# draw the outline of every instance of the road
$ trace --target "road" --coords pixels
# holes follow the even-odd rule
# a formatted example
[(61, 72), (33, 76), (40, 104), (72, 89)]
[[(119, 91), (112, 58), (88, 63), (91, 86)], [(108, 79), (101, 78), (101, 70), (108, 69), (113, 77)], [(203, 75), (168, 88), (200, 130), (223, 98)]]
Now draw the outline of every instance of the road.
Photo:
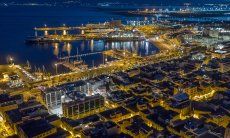
[(116, 61), (110, 62), (104, 65), (97, 67), (89, 69), (62, 74), (52, 76), (48, 79), (34, 83), (30, 84), (33, 86), (42, 86), (40, 85), (47, 86), (53, 86), (63, 84), (69, 82), (80, 80), (84, 80), (98, 76), (103, 75), (107, 75), (118, 72), (123, 71), (129, 70), (130, 69), (147, 65), (163, 61), (169, 60), (180, 57), (183, 54), (177, 49), (168, 51), (163, 51), (157, 54), (145, 57), (141, 57), (133, 55), (134, 56), (123, 57), (125, 58)]

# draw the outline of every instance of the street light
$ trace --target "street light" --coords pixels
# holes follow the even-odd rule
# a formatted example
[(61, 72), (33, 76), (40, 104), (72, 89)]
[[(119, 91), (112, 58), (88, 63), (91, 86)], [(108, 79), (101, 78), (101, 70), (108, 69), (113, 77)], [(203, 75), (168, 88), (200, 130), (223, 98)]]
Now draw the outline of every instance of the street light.
[(58, 74), (58, 65), (59, 64), (55, 63), (56, 74)]

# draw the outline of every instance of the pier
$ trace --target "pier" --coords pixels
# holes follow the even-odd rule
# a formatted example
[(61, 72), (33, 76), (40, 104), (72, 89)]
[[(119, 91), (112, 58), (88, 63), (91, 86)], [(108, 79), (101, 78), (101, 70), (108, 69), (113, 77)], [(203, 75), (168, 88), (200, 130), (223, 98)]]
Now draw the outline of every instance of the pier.
[[(40, 28), (35, 27), (34, 30), (35, 33), (33, 37), (29, 37), (26, 39), (26, 43), (31, 44), (37, 44), (52, 43), (69, 42), (81, 40), (95, 40), (116, 41), (141, 41), (145, 40), (145, 36), (140, 33), (139, 31), (135, 30), (130, 30), (124, 27), (125, 26), (119, 23), (117, 24), (111, 23), (107, 23), (107, 22), (103, 24), (88, 24), (85, 26), (81, 26), (71, 27), (63, 25), (64, 26), (56, 27), (48, 27), (45, 25), (44, 27), (40, 27)], [(117, 26), (119, 26), (120, 30), (116, 30), (113, 28)]]
[(82, 30), (86, 30), (88, 28), (81, 26), (83, 27), (70, 27), (63, 25), (65, 26), (55, 27), (47, 27), (46, 25), (43, 27), (37, 28), (36, 26), (34, 29), (35, 33), (35, 37), (38, 36), (38, 32), (43, 32), (44, 36), (47, 36), (51, 33), (56, 34), (61, 31), (62, 33), (62, 35), (67, 35), (68, 33), (68, 31), (75, 30), (80, 31), (78, 30), (82, 31), (83, 31), (82, 33), (82, 35), (84, 31)]
[(85, 63), (81, 60), (79, 61), (75, 61), (72, 63), (67, 60), (63, 61), (58, 62), (58, 65), (62, 65), (67, 68), (70, 69), (70, 70), (76, 72), (74, 71), (79, 71), (83, 70), (88, 69), (88, 65), (84, 64)]
[(62, 57), (58, 57), (59, 60), (64, 60), (74, 58), (78, 58), (91, 55), (102, 54), (103, 53), (101, 50), (100, 52), (96, 52), (83, 54), (77, 55), (79, 54), (70, 56)]

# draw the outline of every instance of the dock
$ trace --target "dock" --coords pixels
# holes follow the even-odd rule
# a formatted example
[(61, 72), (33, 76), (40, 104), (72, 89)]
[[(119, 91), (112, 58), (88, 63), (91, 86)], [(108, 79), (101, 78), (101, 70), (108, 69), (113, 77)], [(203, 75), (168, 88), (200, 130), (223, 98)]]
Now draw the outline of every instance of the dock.
[(68, 61), (62, 61), (58, 62), (58, 64), (63, 66), (71, 70), (72, 71), (79, 71), (83, 70), (88, 69), (88, 65), (84, 64), (85, 63), (81, 60), (79, 61), (75, 61), (72, 63)]
[(106, 23), (102, 24), (88, 24), (85, 26), (67, 27), (69, 26), (52, 27), (48, 27), (46, 26), (38, 28), (34, 28), (34, 36), (26, 38), (26, 43), (29, 44), (39, 44), (52, 43), (71, 42), (81, 40), (94, 40), (115, 41), (141, 41), (145, 40), (145, 36), (144, 36), (138, 31), (129, 31), (124, 29), (123, 25), (119, 24), (119, 28), (120, 26), (122, 28), (118, 31), (113, 28), (118, 25), (110, 23), (109, 23)]

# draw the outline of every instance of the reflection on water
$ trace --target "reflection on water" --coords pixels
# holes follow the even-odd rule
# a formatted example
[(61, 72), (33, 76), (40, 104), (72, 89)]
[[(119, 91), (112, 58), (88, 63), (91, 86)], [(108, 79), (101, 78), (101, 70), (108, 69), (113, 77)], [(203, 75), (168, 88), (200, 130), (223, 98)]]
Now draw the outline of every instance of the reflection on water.
[(90, 49), (92, 53), (94, 49), (93, 50), (94, 46), (94, 40), (91, 40), (90, 43)]
[[(112, 57), (109, 57), (105, 56), (101, 53), (100, 52), (112, 49), (130, 51), (128, 52), (134, 53), (140, 56), (146, 56), (150, 55), (155, 54), (158, 50), (155, 46), (146, 41), (142, 41), (140, 42), (136, 41), (124, 42), (107, 42), (100, 40), (91, 40), (87, 41), (78, 41), (70, 43), (55, 43), (50, 46), (49, 45), (41, 46), (35, 46), (41, 48), (46, 51), (49, 51), (49, 48), (52, 52), (51, 53), (56, 57), (55, 61), (56, 60), (61, 57), (65, 57), (77, 55), (80, 57), (75, 58), (71, 58), (70, 61), (72, 62), (75, 60), (81, 60), (90, 67), (97, 66), (98, 66), (107, 62), (114, 60)], [(92, 54), (87, 54), (90, 53)]]
[(130, 51), (128, 52), (134, 53), (140, 56), (146, 56), (151, 55), (157, 52), (158, 49), (147, 41), (143, 41), (139, 42), (138, 41), (122, 42), (105, 42), (101, 40), (98, 41), (92, 40), (88, 41), (79, 41), (71, 43), (67, 43), (57, 44), (58, 43), (53, 44), (53, 53), (55, 56), (62, 57), (77, 55), (80, 55), (90, 53), (99, 52), (112, 49)]
[(71, 53), (72, 45), (69, 43), (65, 43), (64, 47), (65, 49), (63, 50), (67, 51), (69, 57)]
[(54, 47), (53, 54), (56, 56), (60, 55), (59, 54), (59, 43), (54, 43), (53, 46)]
[[(70, 43), (57, 43), (41, 45), (31, 46), (35, 50), (33, 51), (38, 51), (43, 53), (47, 55), (46, 57), (42, 57), (38, 55), (40, 59), (41, 58), (45, 58), (41, 64), (35, 64), (40, 67), (44, 65), (48, 72), (55, 72), (54, 64), (58, 62), (58, 58), (78, 55), (78, 57), (76, 58), (72, 58), (68, 61), (73, 62), (75, 61), (73, 60), (82, 60), (86, 65), (87, 63), (88, 67), (98, 66), (107, 62), (114, 60), (113, 58), (108, 56), (105, 56), (100, 52), (113, 49), (129, 51), (129, 52), (134, 53), (142, 57), (154, 54), (158, 52), (158, 49), (147, 41), (143, 41), (117, 42), (107, 42), (100, 40), (91, 40), (87, 41), (77, 41)], [(59, 68), (59, 72), (64, 72), (61, 70), (67, 70)]]

